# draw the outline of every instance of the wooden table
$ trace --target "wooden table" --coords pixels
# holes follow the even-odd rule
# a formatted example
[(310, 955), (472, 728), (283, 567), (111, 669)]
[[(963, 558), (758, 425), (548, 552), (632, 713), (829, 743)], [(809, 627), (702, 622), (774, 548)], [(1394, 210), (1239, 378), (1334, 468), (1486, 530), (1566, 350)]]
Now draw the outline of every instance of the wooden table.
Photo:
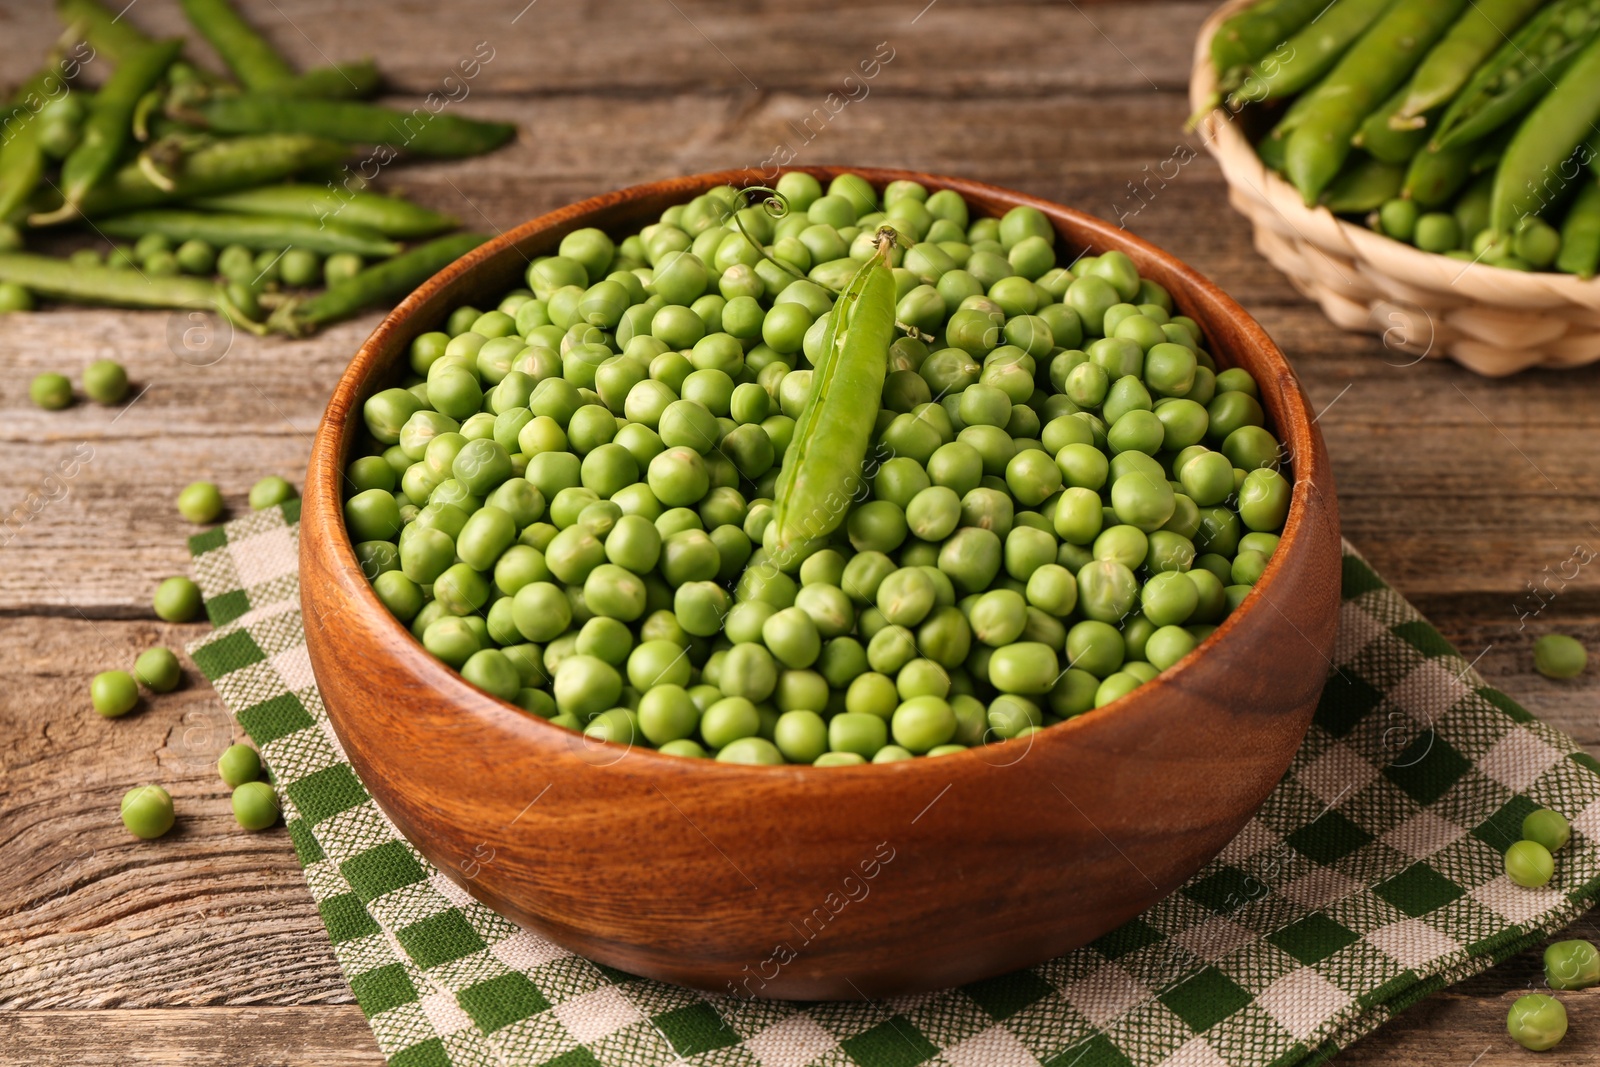
[[(1599, 370), (1529, 374), (1503, 382), (1389, 352), (1374, 338), (1338, 332), (1252, 250), (1248, 225), (1227, 208), (1220, 173), (1181, 131), (1190, 52), (1206, 3), (1113, 4), (815, 0), (811, 4), (660, 2), (344, 0), (273, 0), (248, 6), (253, 19), (300, 65), (376, 55), (400, 102), (416, 102), (487, 41), (463, 113), (516, 119), (524, 132), (516, 145), (480, 161), (395, 167), (382, 184), (494, 230), (587, 195), (654, 177), (766, 161), (785, 144), (799, 163), (858, 162), (970, 175), (1123, 221), (1216, 279), (1262, 321), (1293, 359), (1318, 410), (1336, 469), (1346, 536), (1497, 685), (1600, 755), (1594, 678), (1553, 684), (1532, 672), (1530, 646), (1537, 633), (1560, 629), (1600, 646), (1600, 599), (1589, 567), (1525, 623), (1531, 591), (1575, 552), (1600, 549)], [(120, 722), (104, 722), (88, 710), (87, 680), (157, 642), (180, 648), (204, 629), (157, 622), (149, 598), (160, 577), (187, 570), (186, 527), (172, 506), (178, 488), (198, 477), (218, 482), (237, 512), (252, 481), (271, 472), (300, 483), (311, 435), (332, 385), (376, 315), (300, 343), (237, 337), (216, 362), (179, 358), (184, 320), (161, 313), (60, 310), (0, 319), (0, 517), (0, 660), (7, 674), (0, 707), (0, 1060), (29, 1064), (380, 1065), (381, 1057), (340, 973), (284, 832), (239, 832), (212, 764), (233, 733), (217, 696), (196, 680)], [(1340, 1063), (1527, 1063), (1503, 1032), (1507, 1004), (1539, 975), (1535, 952), (1431, 999), (1340, 1056)], [(42, 413), (26, 401), (30, 376), (117, 357), (137, 382), (136, 402)], [(44, 4), (0, 8), (0, 82), (21, 79), (59, 31)], [(130, 839), (115, 817), (120, 794), (147, 780), (165, 784), (182, 812), (178, 829), (155, 846)], [(1569, 996), (1574, 1032), (1545, 1062), (1600, 1064), (1600, 993)], [(172, 0), (142, 0), (126, 16), (154, 34), (183, 31)], [(867, 80), (857, 65), (877, 55), (882, 66)], [(1592, 917), (1574, 935), (1600, 936)]]

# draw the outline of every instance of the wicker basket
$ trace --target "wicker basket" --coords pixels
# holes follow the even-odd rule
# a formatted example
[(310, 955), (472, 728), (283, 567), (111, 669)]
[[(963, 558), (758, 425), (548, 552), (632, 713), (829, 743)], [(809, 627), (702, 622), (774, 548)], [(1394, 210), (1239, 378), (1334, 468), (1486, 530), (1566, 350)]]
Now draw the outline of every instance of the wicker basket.
[[(1381, 334), (1387, 347), (1412, 359), (1448, 357), (1484, 376), (1504, 376), (1532, 367), (1574, 367), (1600, 360), (1600, 279), (1586, 281), (1566, 274), (1521, 272), (1461, 261), (1425, 252), (1340, 219), (1324, 208), (1307, 209), (1299, 193), (1286, 181), (1265, 167), (1228, 109), (1218, 107), (1200, 122), (1199, 131), (1224, 172), (1233, 206), (1253, 222), (1256, 248), (1340, 328)], [(1254, 0), (1228, 0), (1206, 23), (1197, 42), (1190, 87), (1191, 106), (1199, 110), (1217, 89), (1209, 58), (1208, 42), (1222, 20)]]

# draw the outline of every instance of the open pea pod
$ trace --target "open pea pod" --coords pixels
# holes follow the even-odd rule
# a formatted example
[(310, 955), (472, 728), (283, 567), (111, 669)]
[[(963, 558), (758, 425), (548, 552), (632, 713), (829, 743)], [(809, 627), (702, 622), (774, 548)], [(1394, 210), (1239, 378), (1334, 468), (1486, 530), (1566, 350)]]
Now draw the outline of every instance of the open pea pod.
[(810, 393), (799, 418), (775, 491), (773, 529), (767, 546), (782, 567), (807, 545), (837, 529), (844, 521), (860, 481), (861, 471), (876, 419), (894, 333), (895, 284), (887, 255), (897, 236), (892, 228), (879, 229), (874, 253), (857, 271), (830, 310), (820, 359), (814, 368)]

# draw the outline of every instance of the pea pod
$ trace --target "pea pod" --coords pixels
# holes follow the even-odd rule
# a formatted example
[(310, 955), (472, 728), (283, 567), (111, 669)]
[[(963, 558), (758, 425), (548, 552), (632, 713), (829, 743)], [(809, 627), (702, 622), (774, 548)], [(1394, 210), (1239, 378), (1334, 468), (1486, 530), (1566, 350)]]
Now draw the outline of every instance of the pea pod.
[(63, 25), (74, 29), (99, 53), (115, 64), (122, 65), (157, 42), (141, 32), (127, 19), (122, 18), (97, 0), (57, 0), (56, 8), (58, 16)]
[(382, 82), (375, 64), (369, 58), (355, 62), (318, 67), (299, 75), (287, 82), (274, 85), (269, 91), (276, 95), (301, 98), (364, 99), (376, 94)]
[(1224, 21), (1213, 36), (1209, 45), (1212, 62), (1219, 78), (1224, 84), (1237, 79), (1238, 70), (1260, 58), (1270, 49), (1287, 39), (1317, 15), (1326, 6), (1326, 0), (1265, 0)]
[(1508, 123), (1535, 105), (1562, 76), (1580, 51), (1600, 33), (1600, 8), (1586, 0), (1557, 0), (1540, 11), (1476, 71), (1441, 118), (1432, 140), (1448, 148), (1479, 139)]
[(1576, 149), (1594, 132), (1594, 124), (1600, 120), (1600, 38), (1596, 38), (1580, 53), (1557, 84), (1523, 122), (1506, 149), (1495, 177), (1490, 222), (1496, 233), (1509, 234), (1524, 217), (1542, 212), (1582, 167), (1572, 158)]
[(57, 211), (34, 221), (39, 225), (76, 216), (86, 194), (116, 166), (130, 135), (134, 112), (141, 98), (162, 76), (181, 51), (182, 39), (173, 39), (152, 45), (119, 64), (96, 95), (88, 114), (80, 141), (63, 162), (60, 183), (65, 201)]
[(466, 233), (446, 236), (416, 247), (382, 263), (372, 266), (304, 301), (285, 303), (274, 311), (268, 323), (268, 328), (293, 336), (302, 336), (324, 325), (350, 317), (369, 307), (404, 296), (443, 268), (488, 240), (488, 235)]
[(253, 249), (304, 248), (324, 255), (344, 252), (369, 257), (387, 257), (399, 253), (400, 246), (376, 231), (344, 222), (321, 221), (285, 216), (155, 209), (101, 218), (94, 223), (97, 230), (111, 237), (134, 238), (156, 233), (178, 243), (189, 240), (201, 240), (220, 247), (235, 243)]
[(1334, 0), (1323, 12), (1281, 46), (1266, 53), (1254, 63), (1233, 96), (1236, 104), (1280, 98), (1300, 92), (1326, 73), (1355, 40), (1387, 9), (1392, 0)]
[(0, 253), (0, 282), (19, 284), (38, 295), (67, 302), (145, 308), (201, 308), (218, 311), (237, 325), (257, 333), (264, 332), (264, 328), (250, 320), (228, 297), (222, 287), (209, 280), (184, 276), (154, 277), (141, 272), (100, 265), (84, 265), (48, 256), (19, 253)]
[(409, 113), (362, 102), (282, 98), (273, 95), (247, 94), (219, 95), (176, 116), (185, 119), (191, 112), (197, 123), (218, 133), (301, 133), (354, 144), (386, 144), (423, 156), (451, 158), (479, 155), (498, 148), (515, 135), (516, 127), (508, 123), (483, 122), (444, 112), (435, 114), (419, 108)]
[(45, 154), (39, 142), (37, 124), (31, 121), (31, 116), (19, 123), (16, 129), (0, 148), (0, 223), (8, 222), (33, 193), (43, 175), (45, 166)]
[(1569, 210), (1561, 230), (1561, 244), (1556, 263), (1558, 270), (1586, 279), (1594, 277), (1600, 265), (1600, 185), (1590, 180), (1583, 188)]
[(1368, 114), (1401, 84), (1425, 52), (1457, 16), (1467, 0), (1399, 0), (1358, 40), (1314, 91), (1315, 99), (1290, 134), (1284, 157), (1287, 175), (1309, 205), (1314, 204), (1325, 186), (1337, 174), (1350, 150), (1350, 140)]
[(213, 47), (227, 66), (247, 89), (262, 90), (293, 81), (296, 75), (293, 69), (274, 48), (240, 17), (227, 0), (181, 0), (181, 6), (187, 19)]
[(1396, 128), (1392, 122), (1403, 102), (1406, 90), (1402, 88), (1365, 119), (1352, 140), (1352, 145), (1361, 148), (1374, 157), (1387, 163), (1405, 164), (1423, 147), (1428, 137), (1424, 128)]
[(1404, 189), (1405, 196), (1416, 201), (1421, 208), (1428, 209), (1442, 206), (1474, 176), (1495, 168), (1506, 146), (1506, 136), (1497, 135), (1477, 142), (1449, 148), (1424, 145), (1413, 157), (1408, 168)]
[(888, 227), (878, 230), (875, 250), (842, 291), (828, 315), (820, 359), (813, 369), (810, 393), (798, 419), (775, 490), (773, 523), (778, 533), (770, 546), (779, 560), (813, 540), (830, 534), (843, 523), (860, 478), (860, 473), (877, 416), (893, 336), (896, 286), (888, 261), (896, 231)]
[(45, 155), (38, 136), (36, 117), (44, 101), (55, 99), (66, 86), (61, 62), (56, 60), (19, 88), (13, 101), (3, 110), (4, 120), (0, 127), (4, 132), (4, 140), (0, 142), (0, 223), (8, 221), (34, 192), (44, 172)]
[(1540, 7), (1544, 0), (1474, 0), (1468, 9), (1424, 59), (1406, 89), (1404, 98), (1396, 112), (1396, 122), (1420, 127), (1425, 113), (1451, 100), (1483, 62)]
[(233, 138), (199, 148), (184, 157), (169, 189), (156, 185), (136, 163), (127, 163), (86, 195), (79, 209), (85, 217), (96, 217), (232, 191), (278, 181), (302, 171), (339, 162), (347, 154), (344, 146), (318, 138), (290, 135)]
[(1400, 193), (1405, 175), (1405, 167), (1363, 156), (1351, 160), (1323, 194), (1323, 205), (1336, 214), (1364, 214), (1377, 208)]
[(244, 190), (198, 200), (194, 206), (208, 210), (291, 216), (332, 221), (369, 228), (387, 237), (410, 238), (429, 236), (453, 229), (460, 224), (457, 219), (399, 198), (368, 192), (305, 184), (284, 184)]

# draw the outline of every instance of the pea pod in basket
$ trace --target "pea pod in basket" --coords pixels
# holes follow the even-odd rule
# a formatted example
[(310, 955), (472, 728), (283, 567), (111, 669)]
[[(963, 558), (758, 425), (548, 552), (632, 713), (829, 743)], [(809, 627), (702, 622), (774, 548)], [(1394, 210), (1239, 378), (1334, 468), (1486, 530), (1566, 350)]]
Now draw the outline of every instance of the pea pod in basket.
[(842, 524), (860, 482), (862, 465), (874, 428), (893, 338), (896, 288), (888, 258), (897, 233), (889, 226), (877, 231), (874, 253), (855, 273), (830, 310), (820, 358), (813, 370), (809, 395), (795, 427), (789, 451), (796, 459), (783, 465), (775, 492), (773, 526), (768, 545), (778, 563), (816, 539), (828, 536)]
[(1477, 140), (1525, 113), (1551, 89), (1578, 55), (1600, 32), (1600, 7), (1589, 0), (1557, 0), (1536, 15), (1479, 68), (1440, 119), (1432, 141), (1449, 148)]
[(1318, 15), (1326, 5), (1326, 0), (1266, 0), (1226, 20), (1210, 41), (1211, 59), (1222, 84), (1239, 81), (1244, 68), (1266, 54), (1268, 50), (1288, 38)]
[(1289, 135), (1284, 155), (1285, 171), (1308, 205), (1315, 204), (1322, 190), (1336, 176), (1351, 148), (1350, 141), (1368, 114), (1397, 89), (1434, 41), (1445, 32), (1464, 6), (1467, 0), (1397, 0), (1305, 99), (1306, 105)]
[(1584, 173), (1582, 163), (1573, 154), (1592, 134), (1600, 117), (1600, 37), (1595, 38), (1576, 57), (1557, 84), (1523, 122), (1512, 139), (1497, 170), (1491, 204), (1491, 225), (1498, 234), (1510, 234), (1524, 218), (1544, 212), (1570, 182)]
[(1474, 0), (1458, 21), (1424, 59), (1404, 91), (1404, 96), (1391, 121), (1395, 128), (1421, 128), (1425, 113), (1451, 100), (1484, 61), (1541, 6), (1544, 0)]
[(1323, 76), (1388, 7), (1392, 0), (1333, 0), (1314, 20), (1278, 47), (1273, 47), (1254, 62), (1231, 98), (1236, 106), (1249, 102), (1281, 98), (1302, 91)]

